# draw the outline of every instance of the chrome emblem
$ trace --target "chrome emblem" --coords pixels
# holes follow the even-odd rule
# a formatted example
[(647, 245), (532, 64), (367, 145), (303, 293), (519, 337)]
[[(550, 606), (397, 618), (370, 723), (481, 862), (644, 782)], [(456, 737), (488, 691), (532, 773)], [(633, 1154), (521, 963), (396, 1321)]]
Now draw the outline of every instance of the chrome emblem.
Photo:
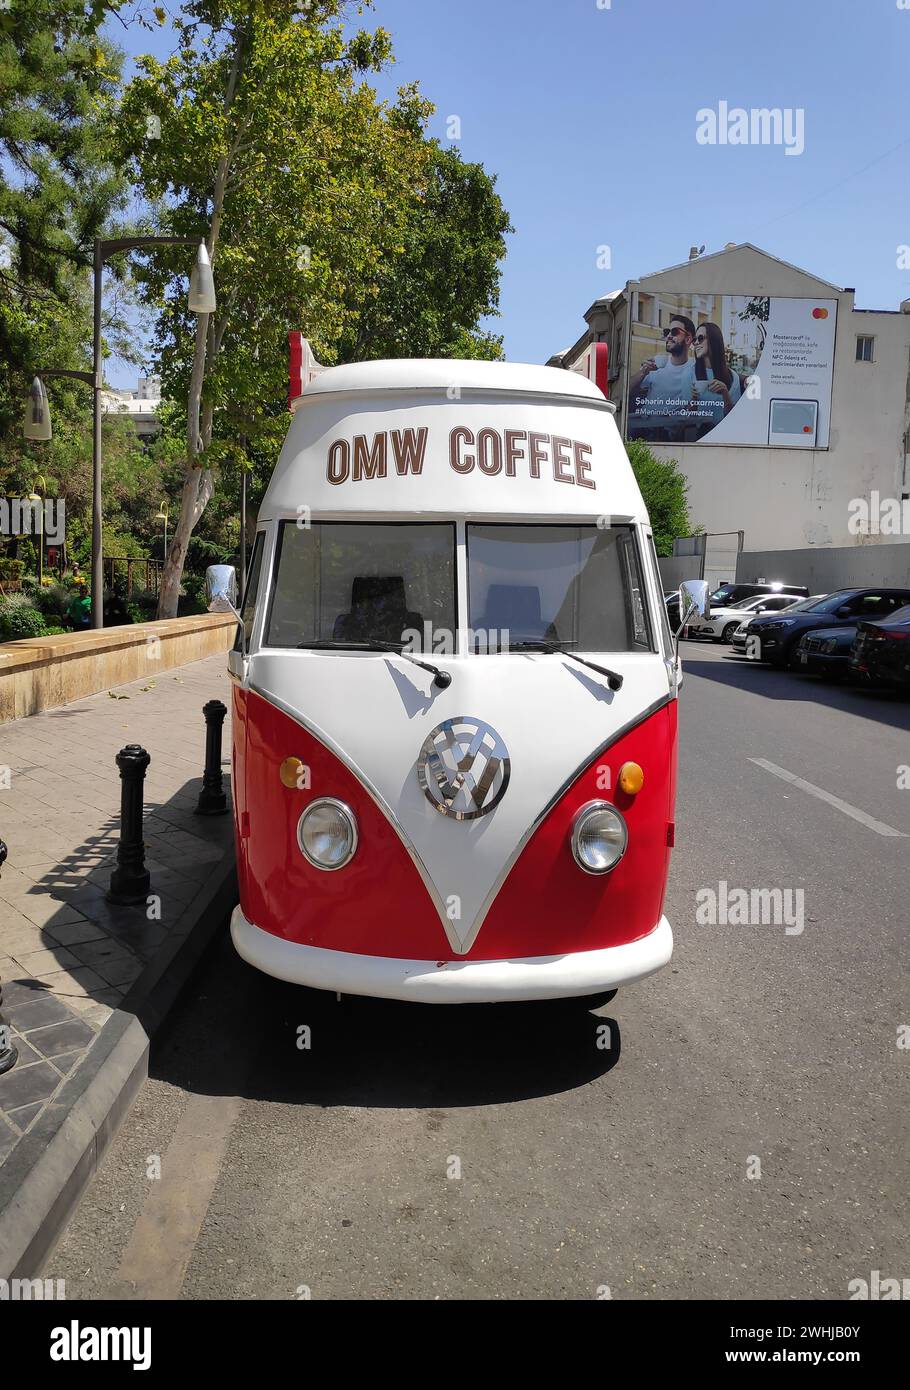
[(510, 778), (510, 760), (505, 743), (494, 729), (482, 721), (466, 716), (461, 716), (443, 722), (432, 731), (423, 744), (417, 764), (418, 780), (428, 800), (437, 811), (458, 820), (470, 820), (487, 814), (493, 810), (505, 794)]

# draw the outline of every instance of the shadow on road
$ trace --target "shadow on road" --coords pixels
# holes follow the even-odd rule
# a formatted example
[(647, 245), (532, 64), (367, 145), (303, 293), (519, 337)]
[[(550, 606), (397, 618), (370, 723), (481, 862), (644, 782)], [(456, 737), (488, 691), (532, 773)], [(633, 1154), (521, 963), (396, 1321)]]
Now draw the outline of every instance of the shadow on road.
[(229, 939), (221, 939), (189, 987), (153, 1055), (149, 1074), (186, 1089), (208, 1095), (229, 1094), (284, 1104), (394, 1108), (437, 1108), (497, 1104), (579, 1088), (611, 1070), (619, 1060), (622, 1042), (617, 1021), (577, 1000), (492, 1006), (432, 1006), (326, 994), (274, 980), (249, 967), (236, 956)]
[(823, 705), (896, 728), (910, 731), (910, 702), (900, 693), (846, 683), (830, 682), (818, 677), (800, 674), (753, 662), (747, 658), (729, 655), (720, 660), (700, 660), (682, 653), (685, 674), (700, 677), (777, 700), (810, 702)]

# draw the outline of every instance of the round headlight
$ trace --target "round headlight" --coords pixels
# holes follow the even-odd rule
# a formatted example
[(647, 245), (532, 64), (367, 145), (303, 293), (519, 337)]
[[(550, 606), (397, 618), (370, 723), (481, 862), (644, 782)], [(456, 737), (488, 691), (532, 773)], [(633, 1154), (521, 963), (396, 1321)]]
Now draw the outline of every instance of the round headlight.
[(608, 872), (619, 862), (627, 849), (628, 835), (626, 824), (620, 812), (608, 802), (594, 802), (583, 808), (576, 817), (573, 827), (571, 840), (572, 852), (576, 862), (584, 871), (596, 874)]
[(344, 803), (331, 799), (323, 799), (311, 802), (298, 821), (297, 836), (299, 847), (308, 861), (316, 867), (325, 870), (335, 870), (344, 867), (354, 855), (358, 842), (356, 822), (353, 812)]

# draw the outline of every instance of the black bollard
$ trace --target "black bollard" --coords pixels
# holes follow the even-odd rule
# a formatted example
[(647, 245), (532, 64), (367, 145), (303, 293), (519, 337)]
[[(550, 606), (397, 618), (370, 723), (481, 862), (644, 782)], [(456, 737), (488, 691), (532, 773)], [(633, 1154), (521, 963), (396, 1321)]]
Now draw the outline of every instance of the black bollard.
[[(18, 1051), (12, 1044), (10, 1031), (0, 1011), (0, 1075), (10, 1070), (15, 1064), (18, 1059)], [(7, 857), (8, 850), (6, 844), (0, 839), (0, 871)], [(2, 1005), (2, 983), (0, 983), (0, 1005)]]
[(223, 723), (227, 713), (226, 707), (220, 700), (211, 700), (202, 708), (206, 723), (206, 760), (202, 786), (195, 811), (201, 815), (217, 815), (227, 813), (227, 798), (224, 791), (221, 767)]
[(124, 747), (116, 757), (121, 779), (121, 829), (117, 855), (117, 866), (112, 873), (107, 898), (112, 903), (123, 905), (145, 904), (150, 890), (150, 874), (145, 865), (145, 848), (143, 836), (143, 786), (145, 774), (150, 762), (150, 754), (140, 746), (135, 744)]

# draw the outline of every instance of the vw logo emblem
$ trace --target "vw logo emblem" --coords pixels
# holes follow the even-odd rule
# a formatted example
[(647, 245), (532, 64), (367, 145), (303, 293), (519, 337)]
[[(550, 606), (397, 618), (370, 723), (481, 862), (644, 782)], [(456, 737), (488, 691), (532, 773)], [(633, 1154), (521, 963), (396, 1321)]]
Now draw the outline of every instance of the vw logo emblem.
[(439, 724), (424, 741), (417, 764), (417, 777), (426, 796), (436, 811), (458, 820), (470, 820), (487, 814), (493, 810), (505, 794), (510, 778), (510, 761), (505, 743), (497, 732), (486, 723), (468, 716), (459, 716)]

